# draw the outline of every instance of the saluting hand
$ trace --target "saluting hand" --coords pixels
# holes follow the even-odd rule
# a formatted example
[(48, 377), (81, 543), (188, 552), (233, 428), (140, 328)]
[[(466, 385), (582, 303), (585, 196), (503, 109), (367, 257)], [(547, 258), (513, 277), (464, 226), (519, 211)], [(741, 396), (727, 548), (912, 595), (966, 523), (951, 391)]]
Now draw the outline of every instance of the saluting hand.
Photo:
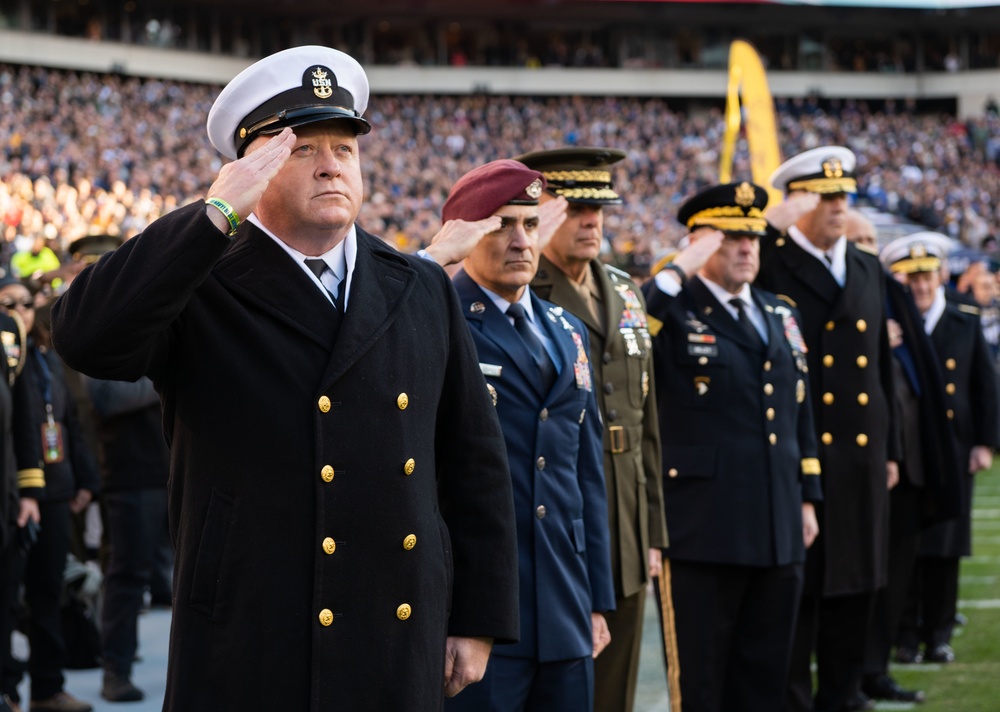
[(468, 256), (484, 236), (501, 228), (502, 220), (498, 215), (493, 215), (477, 221), (468, 221), (457, 219), (447, 221), (433, 238), (426, 251), (438, 264), (444, 267), (458, 264)]
[(568, 202), (565, 197), (559, 196), (553, 200), (548, 200), (539, 205), (539, 223), (537, 243), (537, 249), (539, 253), (544, 250), (548, 243), (567, 218)]
[[(241, 158), (224, 166), (207, 193), (207, 198), (217, 198), (228, 203), (242, 220), (255, 210), (260, 199), (270, 182), (286, 162), (296, 141), (296, 135), (287, 127), (260, 146), (255, 148)], [(206, 209), (211, 221), (224, 232), (229, 232), (230, 226), (220, 211), (208, 205)]]
[(820, 196), (815, 193), (798, 191), (789, 195), (781, 202), (770, 207), (765, 210), (765, 217), (770, 225), (782, 232), (786, 231), (790, 226), (795, 224), (802, 216), (815, 210), (820, 200)]
[(709, 230), (703, 229), (697, 231), (697, 234), (689, 235), (690, 245), (675, 256), (673, 263), (680, 267), (688, 277), (695, 275), (705, 264), (712, 255), (722, 246), (725, 236), (721, 230)]

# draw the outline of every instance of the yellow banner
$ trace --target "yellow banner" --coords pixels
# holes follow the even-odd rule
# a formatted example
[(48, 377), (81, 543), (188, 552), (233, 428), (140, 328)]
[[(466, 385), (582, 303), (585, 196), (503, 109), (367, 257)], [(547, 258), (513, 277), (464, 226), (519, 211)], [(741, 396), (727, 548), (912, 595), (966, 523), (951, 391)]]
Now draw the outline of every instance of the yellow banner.
[(766, 73), (756, 50), (750, 43), (743, 40), (736, 40), (730, 45), (729, 80), (727, 91), (726, 124), (720, 163), (720, 182), (731, 182), (734, 153), (741, 123), (744, 118), (751, 165), (753, 182), (768, 189), (771, 204), (782, 201), (782, 193), (767, 182), (771, 174), (781, 163), (773, 101), (766, 78)]

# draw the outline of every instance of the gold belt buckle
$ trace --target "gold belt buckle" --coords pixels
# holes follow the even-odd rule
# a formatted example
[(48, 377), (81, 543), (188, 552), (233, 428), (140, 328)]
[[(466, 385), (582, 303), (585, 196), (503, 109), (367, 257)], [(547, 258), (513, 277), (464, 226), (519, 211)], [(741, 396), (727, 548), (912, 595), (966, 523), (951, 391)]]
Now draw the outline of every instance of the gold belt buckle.
[(625, 445), (624, 430), (623, 426), (610, 426), (609, 431), (610, 433), (611, 449), (612, 454), (618, 454), (625, 451)]

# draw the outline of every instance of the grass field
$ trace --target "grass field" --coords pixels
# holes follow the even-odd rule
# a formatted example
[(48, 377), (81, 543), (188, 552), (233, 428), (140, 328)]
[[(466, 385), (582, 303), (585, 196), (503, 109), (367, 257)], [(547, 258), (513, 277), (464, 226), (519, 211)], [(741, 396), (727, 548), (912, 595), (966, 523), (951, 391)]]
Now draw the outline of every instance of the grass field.
[[(879, 703), (878, 710), (919, 710), (923, 712), (1000, 712), (1000, 456), (992, 469), (977, 476), (973, 526), (973, 558), (962, 560), (959, 610), (968, 617), (968, 625), (957, 629), (953, 644), (957, 661), (947, 665), (893, 665), (892, 673), (904, 688), (925, 690), (928, 701), (923, 704)], [(651, 599), (647, 605), (635, 712), (665, 712), (669, 711), (656, 615)]]
[[(922, 689), (927, 693), (927, 702), (919, 707), (922, 712), (1000, 712), (1000, 458), (992, 469), (977, 475), (973, 517), (973, 557), (962, 561), (960, 587), (960, 610), (968, 619), (968, 625), (956, 629), (953, 645), (956, 655), (956, 662), (946, 665), (893, 666), (893, 674), (905, 688)], [(882, 704), (879, 709), (908, 709), (912, 706)]]

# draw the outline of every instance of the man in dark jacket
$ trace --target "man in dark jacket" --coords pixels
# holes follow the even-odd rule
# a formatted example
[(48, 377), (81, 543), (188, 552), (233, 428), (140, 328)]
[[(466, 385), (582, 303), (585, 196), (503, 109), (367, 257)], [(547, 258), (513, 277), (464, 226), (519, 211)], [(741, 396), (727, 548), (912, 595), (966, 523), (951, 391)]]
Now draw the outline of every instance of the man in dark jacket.
[[(823, 476), (823, 503), (817, 507), (820, 535), (807, 556), (805, 585), (791, 670), (787, 712), (839, 712), (853, 708), (860, 680), (869, 618), (876, 590), (886, 584), (888, 490), (898, 477), (899, 442), (893, 411), (893, 378), (884, 304), (886, 279), (876, 257), (847, 242), (844, 233), (849, 194), (856, 192), (855, 155), (844, 147), (817, 148), (785, 161), (771, 178), (772, 185), (790, 195), (812, 193), (820, 198), (783, 233), (771, 229), (761, 244), (761, 268), (755, 284), (789, 300), (801, 312), (801, 327), (808, 353), (809, 384)], [(815, 649), (818, 661), (818, 688), (813, 701), (810, 659)]]
[(153, 588), (155, 571), (160, 562), (160, 551), (167, 536), (167, 485), (169, 469), (169, 452), (163, 439), (161, 406), (152, 382), (144, 376), (135, 382), (109, 381), (84, 377), (84, 383), (95, 415), (102, 475), (102, 520), (106, 534), (107, 558), (101, 614), (101, 654), (104, 671), (102, 697), (114, 702), (143, 700), (143, 693), (131, 681), (131, 672), (138, 645), (138, 620), (146, 588)]
[(534, 296), (528, 285), (537, 270), (538, 202), (545, 182), (541, 174), (513, 160), (498, 160), (470, 171), (457, 182), (443, 208), (443, 219), (477, 223), (491, 217), (498, 223), (471, 250), (454, 280), (505, 437), (515, 500), (518, 539), (521, 633), (518, 644), (496, 646), (485, 680), (447, 705), (449, 711), (502, 712), (536, 709), (570, 712), (593, 710), (594, 661), (610, 640), (604, 613), (614, 608), (600, 428), (585, 326), (561, 308)]
[(133, 380), (147, 374), (160, 392), (171, 455), (170, 522), (177, 552), (166, 711), (191, 712), (260, 708), (317, 712), (335, 709), (432, 711), (483, 674), (493, 641), (510, 642), (518, 637), (516, 551), (512, 497), (503, 439), (454, 289), (443, 270), (428, 261), (400, 254), (355, 225), (363, 194), (358, 134), (367, 133), (368, 80), (357, 61), (333, 49), (311, 46), (282, 51), (251, 66), (225, 87), (209, 113), (208, 134), (216, 148), (234, 162), (223, 167), (206, 200), (178, 209), (82, 272), (52, 311), (56, 346), (70, 365), (98, 379)]
[(955, 659), (950, 645), (957, 607), (960, 557), (971, 555), (971, 515), (975, 473), (991, 467), (993, 450), (1000, 445), (1000, 398), (995, 370), (981, 326), (977, 307), (947, 301), (940, 267), (951, 241), (944, 234), (923, 232), (902, 238), (887, 246), (882, 257), (893, 272), (905, 280), (910, 289), (944, 376), (944, 404), (957, 446), (959, 464), (963, 473), (959, 517), (936, 524), (923, 532), (914, 587), (919, 625), (907, 620), (900, 632), (899, 641), (902, 648), (916, 649), (924, 643), (923, 660), (947, 664)]
[(761, 187), (745, 182), (713, 186), (687, 200), (677, 216), (690, 231), (691, 243), (645, 286), (654, 341), (663, 455), (664, 496), (671, 533), (670, 547), (665, 551), (664, 574), (672, 590), (677, 634), (677, 664), (667, 672), (680, 677), (680, 708), (688, 712), (711, 712), (779, 709), (783, 703), (807, 548), (817, 535), (815, 505), (821, 498), (820, 476), (807, 382), (806, 352), (795, 309), (772, 294), (750, 286), (758, 268), (759, 240), (767, 228), (762, 212), (768, 193)]

